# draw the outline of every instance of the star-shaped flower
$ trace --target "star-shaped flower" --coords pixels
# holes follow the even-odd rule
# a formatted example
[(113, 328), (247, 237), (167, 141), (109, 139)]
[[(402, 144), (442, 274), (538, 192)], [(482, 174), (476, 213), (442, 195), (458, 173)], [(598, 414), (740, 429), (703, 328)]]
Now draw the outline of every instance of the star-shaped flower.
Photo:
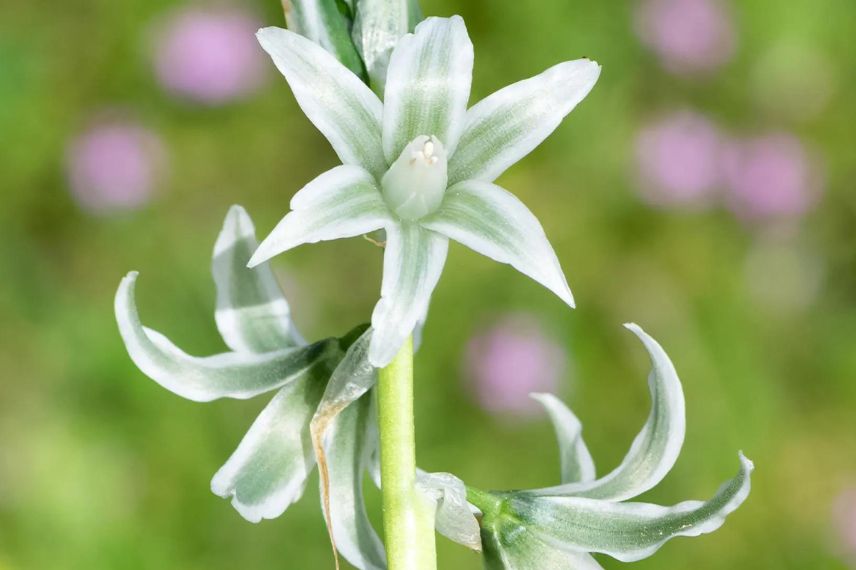
[(482, 545), (487, 570), (593, 570), (601, 567), (589, 553), (603, 553), (625, 562), (636, 561), (654, 554), (667, 540), (679, 536), (697, 536), (719, 529), (728, 515), (739, 507), (749, 494), (752, 463), (741, 454), (739, 472), (734, 478), (722, 485), (714, 497), (706, 502), (688, 501), (669, 507), (637, 502), (624, 502), (656, 486), (672, 468), (679, 454), (685, 436), (685, 406), (681, 385), (671, 361), (658, 343), (637, 326), (630, 324), (628, 328), (641, 339), (654, 365), (648, 381), (653, 405), (650, 416), (621, 464), (606, 476), (596, 479), (594, 463), (582, 439), (580, 422), (560, 400), (549, 394), (532, 394), (534, 398), (544, 405), (553, 423), (560, 446), (561, 485), (526, 491), (486, 492), (470, 488), (469, 500), (481, 510)]
[(369, 353), (370, 362), (380, 368), (388, 363), (427, 312), (430, 297), (440, 277), (451, 238), (495, 260), (509, 264), (554, 292), (572, 307), (573, 298), (555, 254), (535, 216), (512, 194), (491, 182), (542, 142), (595, 85), (601, 67), (586, 59), (561, 63), (534, 77), (503, 88), (467, 110), (472, 76), (473, 48), (461, 17), (448, 18), (428, 18), (399, 40), (390, 57), (382, 102), (361, 80), (316, 43), (284, 29), (266, 28), (258, 32), (259, 41), (288, 81), (303, 112), (327, 138), (343, 163), (313, 180), (291, 199), (291, 210), (263, 242), (250, 261), (251, 267), (300, 244), (356, 236), (384, 228), (386, 239), (381, 297), (372, 314), (373, 335)]

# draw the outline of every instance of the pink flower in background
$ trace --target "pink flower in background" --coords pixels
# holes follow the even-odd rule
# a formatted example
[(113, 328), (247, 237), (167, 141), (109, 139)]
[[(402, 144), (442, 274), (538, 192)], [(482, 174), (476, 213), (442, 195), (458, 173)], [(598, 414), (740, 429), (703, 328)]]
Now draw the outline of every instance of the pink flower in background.
[(856, 568), (856, 487), (852, 487), (842, 492), (837, 498), (833, 506), (833, 522), (838, 546), (844, 559), (848, 561), (852, 567)]
[(683, 111), (671, 115), (642, 129), (635, 140), (635, 152), (641, 192), (644, 199), (650, 203), (661, 206), (686, 206), (697, 207), (710, 204), (720, 181), (720, 171), (719, 166), (722, 137), (716, 126), (702, 115), (689, 111)]
[(739, 217), (749, 220), (768, 218), (795, 217), (804, 214), (814, 205), (821, 187), (821, 177), (815, 164), (798, 138), (788, 134), (773, 134), (746, 140), (731, 142), (724, 155), (723, 169), (727, 187), (726, 201), (731, 210)]
[(82, 208), (91, 212), (101, 214), (134, 209), (144, 204), (151, 198), (164, 171), (165, 154), (159, 138), (154, 133), (135, 123), (124, 121), (112, 121), (97, 124), (71, 140), (67, 150), (67, 168), (71, 193)]
[(543, 410), (528, 395), (532, 392), (558, 392), (560, 381), (566, 369), (566, 355), (562, 348), (549, 338), (534, 319), (526, 315), (512, 315), (504, 318), (492, 327), (482, 332), (471, 340), (467, 348), (465, 364), (473, 393), (478, 403), (485, 409), (494, 413), (512, 413), (518, 415), (540, 414)]
[(266, 63), (254, 35), (261, 25), (252, 15), (237, 9), (211, 10), (191, 7), (174, 13), (163, 22), (158, 30), (154, 58), (155, 71), (158, 79), (167, 90), (187, 99), (208, 104), (219, 104), (245, 96), (257, 89), (265, 79)]
[(735, 32), (733, 23), (729, 12), (720, 0), (642, 0), (638, 7), (636, 17), (636, 28), (641, 41), (657, 55), (664, 68), (675, 74), (695, 74), (713, 71), (729, 61), (735, 50)]

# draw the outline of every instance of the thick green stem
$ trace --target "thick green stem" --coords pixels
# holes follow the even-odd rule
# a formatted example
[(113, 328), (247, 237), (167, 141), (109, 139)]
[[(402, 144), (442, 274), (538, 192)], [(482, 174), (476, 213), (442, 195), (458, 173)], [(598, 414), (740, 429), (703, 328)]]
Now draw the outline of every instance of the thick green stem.
[(436, 570), (436, 558), (434, 536), (433, 505), (416, 489), (415, 436), (413, 405), (413, 354), (412, 339), (408, 338), (390, 365), (380, 370), (378, 388), (378, 414), (380, 434), (381, 474), (385, 542), (389, 570)]

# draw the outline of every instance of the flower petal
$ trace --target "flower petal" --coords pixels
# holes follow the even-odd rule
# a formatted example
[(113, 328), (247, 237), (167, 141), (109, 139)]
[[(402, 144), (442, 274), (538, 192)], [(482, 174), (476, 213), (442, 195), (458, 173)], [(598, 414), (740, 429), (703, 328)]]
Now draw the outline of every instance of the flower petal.
[(278, 69), (285, 77), (292, 89), (299, 105), (309, 119), (328, 140), (343, 163), (362, 166), (379, 179), (388, 167), (383, 156), (381, 137), (382, 104), (375, 94), (355, 75), (321, 47), (297, 34), (279, 28), (269, 27), (258, 31), (257, 36), (262, 47), (269, 53)]
[(377, 445), (377, 433), (372, 412), (373, 394), (365, 394), (340, 412), (331, 425), (327, 435), (326, 452), (329, 474), (329, 502), (331, 529), (337, 550), (353, 565), (361, 570), (386, 570), (385, 550), (367, 515), (363, 498), (362, 481), (372, 454)]
[(390, 55), (398, 40), (409, 31), (412, 31), (418, 21), (422, 19), (417, 0), (360, 0), (357, 4), (352, 33), (353, 41), (364, 61), (372, 84), (376, 92), (383, 93)]
[(440, 140), (450, 155), (454, 152), (461, 132), (472, 80), (473, 50), (463, 19), (457, 16), (450, 18), (428, 18), (417, 26), (414, 34), (408, 34), (400, 40), (391, 55), (384, 94), (383, 127), (383, 148), (388, 163), (395, 161), (408, 143), (420, 135), (435, 136)]
[(449, 188), (440, 209), (420, 222), (425, 227), (451, 238), (476, 251), (499, 262), (508, 264), (551, 290), (570, 306), (574, 307), (574, 301), (558, 260), (538, 220), (519, 199), (502, 188), (486, 182), (468, 181)]
[(283, 3), (288, 28), (317, 43), (331, 53), (343, 64), (355, 74), (360, 75), (364, 72), (362, 62), (349, 32), (350, 23), (347, 17), (339, 10), (336, 0), (290, 0)]
[(387, 240), (384, 262), (381, 297), (374, 309), (372, 316), (372, 326), (374, 330), (369, 351), (369, 363), (378, 368), (385, 366), (391, 361), (409, 335), (413, 332), (417, 323), (427, 313), (430, 297), (441, 275), (448, 249), (448, 240), (443, 236), (423, 228), (416, 224), (397, 223), (386, 226)]
[(503, 88), (473, 106), (467, 113), (457, 152), (452, 156), (449, 166), (449, 184), (471, 179), (492, 181), (539, 145), (559, 125), (562, 120), (592, 89), (600, 73), (600, 65), (587, 59), (559, 63), (538, 75)]
[(251, 522), (275, 518), (282, 514), (288, 506), (301, 497), (308, 477), (315, 465), (314, 455), (310, 440), (309, 423), (326, 384), (327, 369), (308, 373), (281, 389), (256, 419), (234, 453), (212, 479), (211, 488), (216, 495), (232, 499), (232, 504), (244, 518)]
[(375, 231), (391, 221), (389, 211), (371, 175), (360, 167), (343, 165), (321, 174), (295, 194), (291, 201), (292, 211), (284, 217), (258, 248), (250, 260), (249, 266), (253, 267), (280, 253), (302, 244), (354, 236)]
[(339, 356), (338, 343), (330, 338), (305, 347), (285, 349), (261, 354), (232, 352), (206, 357), (192, 357), (183, 352), (158, 332), (143, 327), (138, 316), (134, 295), (137, 273), (132, 271), (122, 281), (115, 297), (115, 312), (121, 335), (131, 358), (141, 371), (165, 388), (187, 399), (204, 402), (226, 397), (244, 399), (275, 389), (304, 376), (315, 374), (318, 369), (326, 369), (327, 362)]
[(644, 503), (621, 503), (577, 497), (555, 496), (546, 497), (521, 493), (508, 497), (506, 507), (522, 526), (530, 530), (544, 542), (558, 549), (581, 552), (600, 552), (625, 562), (640, 560), (651, 555), (670, 539), (679, 536), (696, 536), (712, 532), (723, 524), (726, 517), (741, 505), (750, 492), (750, 476), (754, 464), (740, 454), (741, 467), (736, 477), (722, 485), (716, 495), (707, 502), (687, 501), (671, 507), (665, 507)]
[(481, 543), (479, 525), (467, 500), (467, 492), (464, 483), (454, 475), (447, 473), (429, 473), (417, 470), (417, 485), (423, 492), (427, 496), (436, 502), (435, 525), (437, 532), (457, 543), (477, 551), (481, 551)]
[(559, 445), (561, 472), (561, 483), (589, 482), (595, 479), (595, 466), (591, 455), (582, 438), (582, 426), (580, 422), (570, 409), (561, 401), (553, 395), (546, 393), (534, 393), (529, 395), (544, 406), (553, 424)]
[(652, 410), (643, 428), (634, 440), (622, 463), (614, 470), (600, 479), (587, 483), (575, 483), (534, 491), (539, 494), (578, 496), (613, 501), (620, 501), (634, 497), (656, 486), (672, 468), (680, 452), (685, 434), (685, 403), (681, 384), (673, 365), (660, 345), (635, 324), (626, 324), (627, 328), (640, 338), (648, 352), (652, 363), (652, 370), (648, 379), (652, 402)]
[(290, 308), (268, 264), (260, 265), (254, 269), (248, 269), (246, 265), (258, 245), (252, 220), (241, 206), (233, 206), (229, 211), (215, 245), (212, 266), (212, 272), (217, 290), (216, 323), (221, 335), (228, 346), (238, 352), (267, 352), (306, 344), (291, 320)]
[(584, 553), (570, 552), (557, 549), (543, 542), (528, 529), (510, 521), (499, 527), (482, 528), (482, 543), (484, 551), (485, 570), (603, 570), (591, 555)]

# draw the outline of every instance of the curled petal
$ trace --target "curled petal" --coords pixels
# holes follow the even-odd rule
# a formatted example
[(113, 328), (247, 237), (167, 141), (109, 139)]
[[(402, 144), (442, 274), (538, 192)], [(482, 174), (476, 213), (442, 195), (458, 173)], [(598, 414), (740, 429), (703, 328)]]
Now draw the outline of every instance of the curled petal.
[(258, 31), (257, 37), (261, 45), (271, 56), (276, 66), (289, 83), (299, 105), (309, 119), (328, 140), (343, 163), (361, 166), (379, 179), (386, 169), (381, 140), (381, 121), (383, 105), (374, 93), (355, 75), (319, 45), (297, 34), (280, 28), (269, 27)]
[(562, 120), (592, 89), (600, 74), (600, 65), (591, 61), (583, 59), (558, 64), (536, 76), (505, 87), (476, 104), (466, 113), (465, 126), (456, 151), (449, 164), (449, 184), (471, 179), (492, 182), (509, 167), (527, 155), (555, 130)]
[(247, 263), (258, 245), (252, 220), (241, 206), (233, 206), (229, 211), (215, 245), (212, 266), (212, 271), (217, 291), (217, 302), (215, 316), (218, 329), (226, 344), (235, 351), (264, 353), (305, 344), (291, 318), (290, 308), (269, 266), (264, 264), (252, 269), (247, 269)]
[(644, 503), (621, 503), (577, 497), (557, 496), (537, 496), (524, 493), (511, 495), (507, 500), (507, 507), (519, 524), (534, 534), (543, 542), (557, 549), (573, 552), (596, 552), (603, 553), (625, 562), (636, 561), (650, 556), (671, 538), (682, 536), (692, 537), (712, 532), (721, 527), (727, 516), (742, 504), (750, 492), (750, 476), (754, 464), (740, 454), (740, 471), (734, 478), (722, 485), (716, 495), (707, 502), (687, 501), (671, 507), (665, 507)]
[(457, 543), (477, 551), (481, 551), (481, 543), (479, 525), (467, 500), (467, 493), (465, 485), (460, 479), (449, 473), (429, 473), (419, 470), (417, 474), (417, 485), (425, 495), (436, 502), (435, 525), (437, 532)]
[(554, 396), (547, 393), (534, 393), (529, 395), (544, 406), (553, 424), (559, 445), (561, 473), (561, 483), (589, 482), (595, 479), (595, 466), (591, 455), (582, 438), (582, 426), (580, 422), (567, 406)]
[(342, 165), (320, 175), (295, 194), (291, 201), (292, 211), (286, 215), (262, 243), (249, 261), (249, 266), (254, 267), (276, 255), (302, 244), (356, 236), (380, 229), (391, 220), (388, 209), (371, 175), (359, 166)]
[(595, 481), (570, 484), (534, 491), (539, 494), (564, 495), (619, 501), (634, 497), (656, 486), (671, 469), (679, 455), (685, 437), (685, 401), (680, 381), (672, 363), (660, 345), (636, 324), (624, 325), (641, 340), (649, 354), (653, 367), (648, 379), (652, 403), (652, 410), (644, 426), (634, 440), (622, 463), (610, 473)]
[(372, 314), (372, 326), (374, 330), (369, 351), (369, 361), (373, 366), (381, 368), (390, 362), (421, 319), (427, 313), (430, 297), (440, 277), (448, 249), (448, 240), (443, 236), (415, 224), (404, 223), (387, 225), (387, 242), (384, 261), (381, 297)]
[(413, 34), (406, 35), (397, 43), (390, 60), (384, 94), (383, 129), (384, 152), (388, 163), (392, 163), (410, 141), (421, 135), (437, 137), (451, 156), (458, 142), (471, 87), (473, 62), (473, 48), (462, 17), (454, 16), (450, 18), (429, 18), (420, 23)]
[(519, 199), (500, 187), (486, 182), (468, 181), (449, 188), (439, 211), (419, 222), (425, 227), (461, 243), (475, 251), (502, 263), (506, 263), (549, 289), (570, 306), (574, 306), (573, 297), (555, 253), (537, 219)]
[(245, 519), (252, 522), (275, 518), (282, 514), (288, 506), (301, 497), (308, 477), (315, 465), (314, 455), (310, 439), (309, 422), (325, 387), (326, 373), (317, 371), (313, 374), (305, 374), (279, 391), (254, 422), (234, 453), (212, 479), (211, 488), (216, 495), (232, 499), (232, 504)]
[(140, 322), (134, 298), (137, 273), (132, 271), (122, 281), (115, 297), (115, 312), (121, 335), (131, 358), (140, 370), (165, 388), (185, 398), (196, 401), (209, 401), (221, 398), (245, 399), (280, 387), (303, 376), (314, 374), (319, 369), (326, 369), (328, 361), (340, 355), (337, 341), (328, 339), (306, 346), (259, 354), (235, 352), (223, 353), (207, 357), (193, 357), (183, 352), (160, 333), (144, 327)]

